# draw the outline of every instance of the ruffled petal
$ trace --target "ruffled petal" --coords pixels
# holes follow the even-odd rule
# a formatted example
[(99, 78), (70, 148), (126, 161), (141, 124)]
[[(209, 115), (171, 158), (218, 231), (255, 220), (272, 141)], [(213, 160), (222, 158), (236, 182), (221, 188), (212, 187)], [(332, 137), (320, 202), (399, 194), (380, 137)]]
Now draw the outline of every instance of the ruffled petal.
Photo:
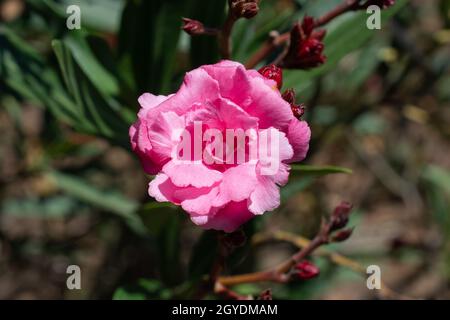
[(275, 183), (270, 177), (264, 176), (260, 176), (258, 179), (258, 184), (256, 190), (251, 194), (250, 198), (250, 202), (249, 209), (252, 213), (256, 215), (260, 215), (267, 211), (271, 211), (277, 208), (280, 204), (280, 192), (278, 187)]
[(222, 208), (217, 211), (213, 216), (192, 216), (191, 219), (194, 223), (201, 226), (206, 229), (222, 230), (226, 232), (233, 232), (237, 229), (244, 223), (251, 219), (254, 215), (247, 209), (247, 201), (242, 201), (240, 202), (231, 202)]
[(306, 156), (307, 152), (308, 152), (311, 133), (310, 129), (306, 121), (300, 121), (294, 118), (289, 124), (287, 136), (290, 144), (292, 145), (294, 152), (293, 157), (288, 162), (294, 162), (303, 160)]
[(181, 187), (193, 186), (198, 188), (203, 187), (209, 187), (222, 179), (222, 174), (221, 172), (207, 167), (200, 162), (187, 162), (187, 163), (180, 161), (180, 162), (172, 160), (167, 163), (163, 168), (162, 171), (169, 176), (171, 180), (176, 186)]

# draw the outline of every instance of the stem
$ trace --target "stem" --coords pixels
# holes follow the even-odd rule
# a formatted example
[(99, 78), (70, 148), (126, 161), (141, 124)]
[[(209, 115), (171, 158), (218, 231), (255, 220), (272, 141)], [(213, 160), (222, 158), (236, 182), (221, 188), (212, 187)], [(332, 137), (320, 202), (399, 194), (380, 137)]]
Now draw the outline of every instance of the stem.
[[(269, 241), (277, 240), (278, 241), (286, 241), (300, 248), (307, 247), (311, 241), (303, 237), (283, 231), (278, 231), (272, 234), (255, 234), (253, 244), (256, 245)], [(326, 257), (332, 262), (338, 265), (349, 269), (359, 274), (363, 277), (367, 277), (366, 268), (358, 262), (340, 254), (335, 252), (324, 249), (320, 249), (317, 253), (322, 256)], [(398, 293), (393, 290), (381, 280), (381, 290), (377, 291), (377, 292), (381, 298), (392, 299), (406, 299), (411, 300), (411, 298)]]
[(215, 28), (204, 27), (204, 30), (202, 34), (204, 35), (213, 36), (217, 36), (220, 32), (220, 30)]
[(216, 284), (214, 290), (215, 294), (220, 296), (225, 299), (238, 300), (251, 300), (251, 296), (242, 296), (221, 284), (220, 282), (216, 282)]
[(217, 284), (217, 280), (220, 274), (224, 268), (226, 255), (224, 250), (224, 246), (222, 245), (223, 237), (221, 233), (218, 231), (216, 232), (218, 243), (217, 254), (214, 262), (208, 277), (202, 282), (195, 293), (193, 297), (196, 299), (203, 299), (205, 295), (209, 292), (214, 291)]
[(290, 32), (287, 32), (280, 35), (273, 36), (273, 35), (269, 38), (255, 54), (251, 56), (247, 63), (245, 65), (246, 69), (251, 69), (255, 67), (258, 63), (264, 59), (273, 51), (278, 47), (282, 46), (289, 40), (290, 36)]
[(290, 280), (288, 273), (293, 266), (311, 254), (315, 250), (323, 244), (328, 243), (328, 238), (330, 230), (329, 224), (323, 223), (319, 232), (313, 240), (295, 254), (289, 259), (272, 269), (264, 271), (253, 273), (238, 275), (235, 276), (219, 277), (218, 280), (222, 285), (234, 285), (244, 283), (249, 283), (265, 281), (279, 282), (284, 283)]
[(335, 8), (326, 14), (316, 20), (315, 21), (314, 27), (318, 27), (322, 26), (326, 24), (335, 18), (349, 11), (353, 11), (359, 9), (360, 5), (359, 4), (360, 0), (346, 0), (346, 1), (339, 5)]
[(217, 279), (224, 268), (226, 255), (223, 244), (223, 235), (219, 232), (221, 231), (217, 231), (218, 246), (218, 250), (216, 258), (212, 268), (210, 272), (209, 278), (208, 280), (212, 287), (215, 284)]
[(319, 233), (308, 245), (291, 257), (291, 259), (281, 264), (277, 269), (277, 273), (285, 273), (289, 271), (294, 265), (304, 259), (308, 256), (319, 247), (324, 244), (328, 243), (328, 236), (329, 230), (328, 225), (324, 225)]
[(226, 20), (219, 35), (219, 46), (221, 55), (223, 59), (230, 59), (231, 57), (231, 32), (234, 25), (237, 19), (236, 18), (231, 12), (231, 10), (229, 10)]
[(271, 270), (267, 270), (269, 271), (264, 271), (239, 275), (219, 277), (218, 282), (225, 286), (232, 286), (237, 284), (248, 283), (262, 282), (266, 281), (279, 282), (283, 282), (278, 278), (277, 278), (275, 273)]

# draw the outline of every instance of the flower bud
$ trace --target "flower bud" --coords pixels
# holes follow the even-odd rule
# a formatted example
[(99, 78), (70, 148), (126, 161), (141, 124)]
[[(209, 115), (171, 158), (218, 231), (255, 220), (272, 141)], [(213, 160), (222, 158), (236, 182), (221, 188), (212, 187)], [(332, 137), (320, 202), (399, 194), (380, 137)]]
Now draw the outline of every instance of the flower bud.
[(203, 34), (205, 30), (204, 25), (199, 21), (187, 18), (182, 18), (183, 24), (182, 28), (184, 31), (190, 35), (196, 35)]
[(295, 95), (296, 97), (295, 91), (291, 88), (289, 89), (288, 89), (282, 94), (282, 98), (287, 102), (291, 104), (294, 104), (295, 102)]
[(303, 280), (308, 280), (317, 276), (320, 274), (320, 270), (317, 266), (310, 262), (306, 260), (300, 262), (295, 266), (294, 270), (294, 274), (298, 279)]
[(279, 90), (282, 86), (283, 77), (282, 73), (282, 69), (273, 64), (262, 67), (257, 71), (264, 76), (264, 77), (275, 81)]
[(330, 221), (331, 227), (331, 231), (341, 229), (347, 225), (349, 219), (349, 215), (352, 208), (351, 204), (347, 202), (343, 202), (340, 204), (335, 208)]
[(258, 4), (259, 0), (229, 0), (229, 7), (234, 17), (239, 18), (243, 17), (244, 18), (248, 19), (252, 18), (258, 14), (259, 8)]
[(385, 9), (395, 4), (395, 0), (368, 0), (363, 6), (367, 8), (368, 6), (375, 5), (382, 8), (383, 9)]
[(259, 297), (260, 300), (271, 300), (273, 299), (272, 294), (272, 293), (271, 289), (267, 289), (267, 290), (262, 291)]
[(285, 101), (289, 103), (291, 107), (291, 109), (295, 117), (299, 119), (303, 116), (305, 109), (305, 105), (303, 104), (296, 104), (295, 101), (295, 91), (291, 88), (285, 91), (282, 95), (282, 97)]
[(298, 105), (294, 104), (290, 106), (294, 116), (298, 119), (300, 119), (303, 115), (305, 111), (305, 107), (304, 104), (300, 104)]
[(346, 240), (350, 237), (353, 232), (354, 229), (353, 228), (349, 228), (339, 231), (331, 237), (332, 242), (341, 242)]
[(322, 54), (324, 49), (324, 45), (322, 41), (327, 31), (323, 30), (314, 32), (314, 18), (306, 16), (301, 25), (298, 23), (294, 25), (290, 35), (291, 36), (290, 45), (287, 53), (283, 60), (282, 65), (287, 68), (303, 69), (307, 69), (319, 66), (326, 61), (326, 57)]

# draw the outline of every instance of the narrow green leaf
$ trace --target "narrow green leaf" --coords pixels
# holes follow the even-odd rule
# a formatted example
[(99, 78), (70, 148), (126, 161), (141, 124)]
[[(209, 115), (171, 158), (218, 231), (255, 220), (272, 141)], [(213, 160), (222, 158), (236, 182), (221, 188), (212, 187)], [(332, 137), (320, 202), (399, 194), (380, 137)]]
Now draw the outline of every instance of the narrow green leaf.
[(450, 196), (450, 171), (434, 165), (429, 165), (424, 169), (423, 173), (423, 177), (428, 181), (432, 183)]
[(119, 49), (118, 51), (122, 69), (125, 72), (131, 68), (133, 81), (129, 84), (135, 86), (136, 94), (148, 91), (162, 94), (169, 93), (174, 69), (177, 65), (176, 57), (181, 23), (182, 11), (185, 5), (185, 1), (177, 0), (166, 1), (160, 0), (152, 1), (128, 1), (123, 11), (119, 36)]
[(197, 280), (210, 271), (217, 255), (218, 245), (217, 232), (210, 230), (206, 230), (208, 231), (204, 231), (199, 239), (196, 243), (191, 254), (189, 265), (189, 278), (192, 280)]
[(159, 281), (155, 279), (139, 279), (136, 284), (126, 285), (119, 288), (114, 292), (113, 297), (114, 300), (137, 300), (160, 299), (169, 299), (171, 294), (169, 290), (165, 289)]
[[(201, 21), (207, 26), (212, 27), (220, 28), (220, 27), (225, 19), (226, 7), (226, 1), (224, 0), (207, 1), (201, 0), (192, 0), (190, 3), (190, 11), (189, 9), (187, 17)], [(215, 63), (220, 59), (218, 51), (217, 39), (214, 37), (191, 37), (190, 55), (191, 61), (191, 67), (194, 68), (204, 64)]]
[(128, 199), (117, 193), (108, 192), (100, 190), (80, 178), (59, 172), (55, 171), (50, 171), (47, 175), (55, 184), (59, 188), (66, 193), (80, 200), (93, 206), (115, 214), (123, 218), (128, 225), (136, 232), (141, 235), (145, 234), (146, 230), (142, 222), (136, 212), (138, 205), (135, 201)]
[(291, 166), (291, 174), (295, 174), (294, 175), (298, 174), (301, 176), (313, 175), (314, 176), (321, 176), (331, 174), (343, 173), (347, 174), (351, 174), (352, 170), (347, 168), (334, 166), (321, 166), (305, 165), (295, 164)]
[(181, 263), (180, 260), (180, 242), (181, 214), (172, 214), (162, 227), (157, 238), (160, 267), (162, 278), (166, 284), (171, 285), (179, 284), (182, 279), (182, 274), (180, 268)]
[[(117, 80), (96, 58), (88, 44), (86, 39), (86, 35), (76, 32), (71, 32), (63, 41), (71, 53), (78, 65), (89, 79), (99, 91), (107, 95), (117, 95), (119, 90)], [(110, 59), (109, 57), (104, 59)]]

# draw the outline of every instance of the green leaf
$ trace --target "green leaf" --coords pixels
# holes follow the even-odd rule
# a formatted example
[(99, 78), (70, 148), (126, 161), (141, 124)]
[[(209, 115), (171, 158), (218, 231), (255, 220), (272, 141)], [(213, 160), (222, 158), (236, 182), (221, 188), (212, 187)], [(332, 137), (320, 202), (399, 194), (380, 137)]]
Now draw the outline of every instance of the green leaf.
[(218, 249), (218, 243), (217, 232), (212, 230), (205, 230), (202, 234), (196, 243), (191, 254), (189, 265), (189, 279), (196, 280), (200, 279), (203, 275), (208, 274), (212, 267), (216, 258)]
[(450, 196), (450, 173), (449, 171), (437, 166), (432, 165), (428, 165), (424, 170), (423, 175), (424, 178), (438, 187), (448, 195)]
[(114, 300), (136, 300), (159, 299), (170, 299), (170, 291), (164, 288), (162, 284), (158, 280), (152, 279), (139, 279), (137, 284), (131, 285), (127, 285), (120, 287), (114, 292), (113, 297)]
[(148, 202), (142, 206), (138, 211), (138, 215), (143, 222), (147, 229), (148, 234), (156, 238), (157, 247), (159, 258), (160, 271), (163, 279), (166, 284), (173, 285), (178, 284), (181, 279), (181, 273), (179, 268), (180, 264), (180, 230), (183, 217), (178, 207), (166, 202), (162, 203), (156, 202)]
[(142, 235), (146, 235), (146, 229), (138, 215), (135, 213), (138, 207), (137, 202), (126, 198), (115, 192), (109, 192), (100, 190), (78, 177), (55, 171), (51, 171), (46, 174), (55, 184), (58, 188), (67, 194), (72, 196), (86, 203), (111, 213), (113, 213), (122, 218), (128, 225), (128, 226), (138, 234)]
[(321, 176), (331, 174), (343, 173), (347, 174), (351, 174), (352, 170), (347, 168), (334, 166), (321, 166), (303, 165), (295, 164), (291, 166), (291, 175), (293, 174), (294, 176), (298, 175), (303, 177), (310, 176)]
[(334, 166), (316, 166), (308, 165), (292, 164), (291, 167), (290, 175), (293, 179), (289, 181), (287, 185), (281, 189), (281, 199), (285, 201), (295, 194), (307, 188), (313, 183), (315, 178), (326, 175), (331, 174), (351, 174), (353, 170), (346, 168)]
[(71, 125), (76, 125), (80, 126), (81, 122), (79, 117), (79, 113), (75, 104), (71, 100), (67, 93), (62, 86), (56, 73), (46, 65), (44, 59), (40, 56), (36, 50), (21, 39), (5, 26), (0, 29), (0, 41), (2, 44), (2, 51), (0, 51), (0, 72), (2, 81), (8, 88), (17, 93), (20, 97), (37, 105), (49, 109), (55, 117)]
[[(97, 59), (88, 44), (87, 35), (80, 32), (71, 32), (63, 41), (66, 46), (70, 50), (71, 54), (78, 65), (94, 86), (101, 92), (106, 95), (117, 95), (119, 90), (117, 80)], [(110, 55), (106, 55), (102, 60), (109, 60), (111, 59)], [(101, 41), (99, 37), (96, 41)]]
[(157, 238), (159, 258), (160, 262), (160, 271), (165, 284), (172, 285), (179, 284), (182, 279), (182, 273), (180, 269), (181, 264), (180, 259), (180, 253), (181, 215), (179, 214), (172, 214), (166, 222), (162, 226)]
[(119, 25), (121, 8), (123, 7), (123, 0), (98, 0), (94, 1), (88, 0), (28, 0), (27, 3), (36, 9), (43, 11), (46, 13), (51, 13), (54, 17), (58, 18), (64, 23), (68, 16), (66, 12), (68, 6), (72, 5), (76, 5), (80, 7), (81, 15), (81, 24), (83, 29), (91, 29), (97, 31), (113, 33), (117, 31)]
[(91, 82), (97, 76), (88, 70), (87, 66), (82, 67), (84, 58), (89, 55), (90, 64), (96, 71), (103, 70), (101, 74), (104, 81), (112, 80), (112, 76), (102, 67), (97, 63), (92, 55), (79, 52), (85, 50), (85, 40), (81, 38), (81, 44), (77, 45), (75, 43), (80, 37), (69, 38), (61, 40), (53, 40), (52, 45), (60, 66), (63, 77), (72, 102), (75, 106), (76, 119), (72, 119), (72, 125), (79, 131), (91, 134), (102, 136), (125, 148), (129, 148), (128, 135), (128, 128), (129, 124), (126, 109), (121, 107), (111, 94), (116, 91), (115, 84), (112, 82), (104, 88), (100, 82)]
[(169, 223), (169, 221), (173, 215), (180, 215), (179, 208), (172, 204), (168, 202), (154, 202), (148, 202), (141, 206), (137, 212), (147, 229), (150, 235), (156, 236), (162, 233), (164, 226)]
[[(225, 19), (226, 7), (226, 1), (224, 0), (207, 1), (201, 0), (191, 0), (189, 10), (187, 10), (187, 17), (201, 21), (207, 26), (215, 28), (220, 28)], [(216, 63), (220, 58), (218, 51), (217, 39), (214, 37), (209, 37), (190, 37), (191, 42), (190, 49), (190, 53), (191, 67), (194, 68), (204, 64)]]
[(128, 1), (122, 13), (121, 26), (119, 36), (119, 57), (121, 61), (122, 70), (132, 69), (132, 80), (130, 85), (135, 87), (135, 92), (140, 93), (148, 91), (161, 94), (169, 93), (171, 90), (170, 85), (172, 81), (174, 66), (177, 66), (176, 59), (178, 42), (180, 31), (182, 11), (186, 2), (179, 0), (156, 0), (154, 1)]

